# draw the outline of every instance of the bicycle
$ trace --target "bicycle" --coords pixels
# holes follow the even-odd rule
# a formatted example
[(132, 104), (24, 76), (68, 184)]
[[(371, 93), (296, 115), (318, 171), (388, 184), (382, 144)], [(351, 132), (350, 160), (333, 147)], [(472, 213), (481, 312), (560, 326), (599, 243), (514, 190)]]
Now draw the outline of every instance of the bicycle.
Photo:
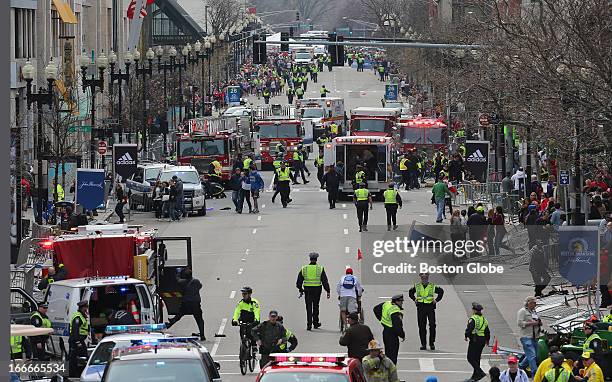
[(253, 372), (255, 368), (257, 352), (257, 347), (250, 335), (248, 335), (248, 332), (255, 323), (251, 323), (239, 322), (240, 330), (240, 335), (241, 341), (239, 353), (239, 358), (240, 370), (242, 375), (246, 375), (247, 371), (247, 367), (250, 372)]

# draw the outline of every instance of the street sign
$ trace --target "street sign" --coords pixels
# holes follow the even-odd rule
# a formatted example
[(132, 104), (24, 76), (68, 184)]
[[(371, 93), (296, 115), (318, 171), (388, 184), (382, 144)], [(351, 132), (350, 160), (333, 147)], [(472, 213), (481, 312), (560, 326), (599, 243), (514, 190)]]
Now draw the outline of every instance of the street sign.
[(385, 100), (390, 101), (397, 101), (398, 99), (398, 84), (386, 84), (385, 87)]
[(107, 151), (107, 142), (105, 141), (98, 141), (98, 153), (101, 155), (105, 155)]
[(238, 86), (228, 86), (227, 89), (226, 93), (227, 101), (228, 104), (234, 106), (240, 105), (241, 92), (241, 88)]
[(480, 126), (489, 126), (490, 122), (489, 117), (487, 114), (481, 113), (479, 116), (479, 122)]
[(560, 170), (559, 173), (559, 184), (562, 185), (569, 185), (570, 183), (570, 178), (569, 171), (567, 170)]
[(111, 125), (117, 125), (119, 124), (119, 120), (116, 118), (103, 118), (101, 122), (102, 124)]
[(92, 126), (84, 125), (80, 126), (69, 126), (68, 129), (68, 133), (78, 133), (76, 132), (90, 133), (92, 130)]

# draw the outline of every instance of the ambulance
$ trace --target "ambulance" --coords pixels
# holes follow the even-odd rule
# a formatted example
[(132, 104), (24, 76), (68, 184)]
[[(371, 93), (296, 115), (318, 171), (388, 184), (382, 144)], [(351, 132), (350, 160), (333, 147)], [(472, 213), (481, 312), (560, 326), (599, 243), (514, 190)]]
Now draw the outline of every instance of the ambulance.
[(331, 123), (336, 123), (339, 128), (338, 135), (346, 135), (344, 98), (336, 97), (326, 97), (322, 98), (310, 98), (297, 101), (297, 106), (299, 110), (302, 120), (311, 120), (313, 124), (313, 137), (315, 141), (326, 129)]

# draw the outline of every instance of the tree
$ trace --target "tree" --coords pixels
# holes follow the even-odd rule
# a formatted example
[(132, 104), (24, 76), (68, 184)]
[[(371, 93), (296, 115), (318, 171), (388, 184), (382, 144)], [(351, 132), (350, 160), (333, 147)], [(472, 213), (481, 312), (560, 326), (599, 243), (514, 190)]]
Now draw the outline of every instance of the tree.
[(227, 32), (241, 17), (241, 13), (244, 8), (237, 0), (205, 0), (206, 5), (208, 8), (208, 22), (211, 27), (212, 34), (218, 36), (223, 32), (227, 33)]

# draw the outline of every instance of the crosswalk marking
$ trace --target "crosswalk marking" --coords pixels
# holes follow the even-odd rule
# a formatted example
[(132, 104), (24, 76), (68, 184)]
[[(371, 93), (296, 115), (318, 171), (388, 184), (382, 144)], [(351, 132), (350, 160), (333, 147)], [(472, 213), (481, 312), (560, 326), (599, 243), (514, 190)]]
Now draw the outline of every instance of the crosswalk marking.
[(426, 372), (431, 372), (435, 371), (434, 360), (430, 358), (419, 358), (418, 361), (420, 370)]

